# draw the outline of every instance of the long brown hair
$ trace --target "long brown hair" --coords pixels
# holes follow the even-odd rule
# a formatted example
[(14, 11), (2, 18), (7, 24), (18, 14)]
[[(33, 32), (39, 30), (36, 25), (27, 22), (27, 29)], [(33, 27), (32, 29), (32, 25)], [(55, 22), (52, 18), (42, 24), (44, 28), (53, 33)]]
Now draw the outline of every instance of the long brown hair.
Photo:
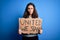
[(34, 12), (33, 10), (32, 18), (38, 18), (38, 16), (37, 12), (35, 8), (35, 5), (32, 3), (28, 3), (25, 10), (23, 17), (24, 18), (28, 18), (29, 14), (28, 10), (28, 6), (31, 5), (34, 7)]

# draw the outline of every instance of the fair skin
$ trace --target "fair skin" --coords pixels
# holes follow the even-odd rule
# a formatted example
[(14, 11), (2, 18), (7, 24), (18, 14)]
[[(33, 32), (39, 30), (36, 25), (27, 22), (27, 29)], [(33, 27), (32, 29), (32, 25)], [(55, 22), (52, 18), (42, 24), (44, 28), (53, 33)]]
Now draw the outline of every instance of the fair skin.
[(34, 7), (31, 5), (28, 6), (28, 12), (30, 13), (30, 17), (31, 16), (34, 10)]
[[(28, 12), (30, 13), (30, 17), (33, 13), (34, 9), (35, 8), (31, 5), (28, 6)], [(19, 34), (23, 33), (22, 32), (19, 28)], [(41, 28), (40, 33), (41, 35), (43, 30)]]

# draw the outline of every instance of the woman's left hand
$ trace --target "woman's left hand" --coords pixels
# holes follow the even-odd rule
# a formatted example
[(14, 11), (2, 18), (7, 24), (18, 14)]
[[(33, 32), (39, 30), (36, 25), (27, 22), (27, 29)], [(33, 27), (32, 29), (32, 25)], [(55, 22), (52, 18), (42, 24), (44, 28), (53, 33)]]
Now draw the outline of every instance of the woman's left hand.
[(43, 31), (43, 30), (41, 28), (40, 33), (41, 35)]

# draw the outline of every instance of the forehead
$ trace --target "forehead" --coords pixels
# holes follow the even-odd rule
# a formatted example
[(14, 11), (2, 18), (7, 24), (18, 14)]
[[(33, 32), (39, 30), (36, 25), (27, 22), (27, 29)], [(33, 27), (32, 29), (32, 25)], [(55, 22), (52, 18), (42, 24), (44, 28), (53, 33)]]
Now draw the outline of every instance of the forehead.
[(33, 5), (29, 5), (28, 8), (33, 8)]

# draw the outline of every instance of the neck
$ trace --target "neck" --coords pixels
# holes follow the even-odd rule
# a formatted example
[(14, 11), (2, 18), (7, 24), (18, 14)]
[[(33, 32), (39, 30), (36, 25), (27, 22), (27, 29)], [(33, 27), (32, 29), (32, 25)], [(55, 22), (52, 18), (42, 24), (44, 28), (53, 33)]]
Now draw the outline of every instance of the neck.
[(31, 14), (28, 16), (33, 16)]

